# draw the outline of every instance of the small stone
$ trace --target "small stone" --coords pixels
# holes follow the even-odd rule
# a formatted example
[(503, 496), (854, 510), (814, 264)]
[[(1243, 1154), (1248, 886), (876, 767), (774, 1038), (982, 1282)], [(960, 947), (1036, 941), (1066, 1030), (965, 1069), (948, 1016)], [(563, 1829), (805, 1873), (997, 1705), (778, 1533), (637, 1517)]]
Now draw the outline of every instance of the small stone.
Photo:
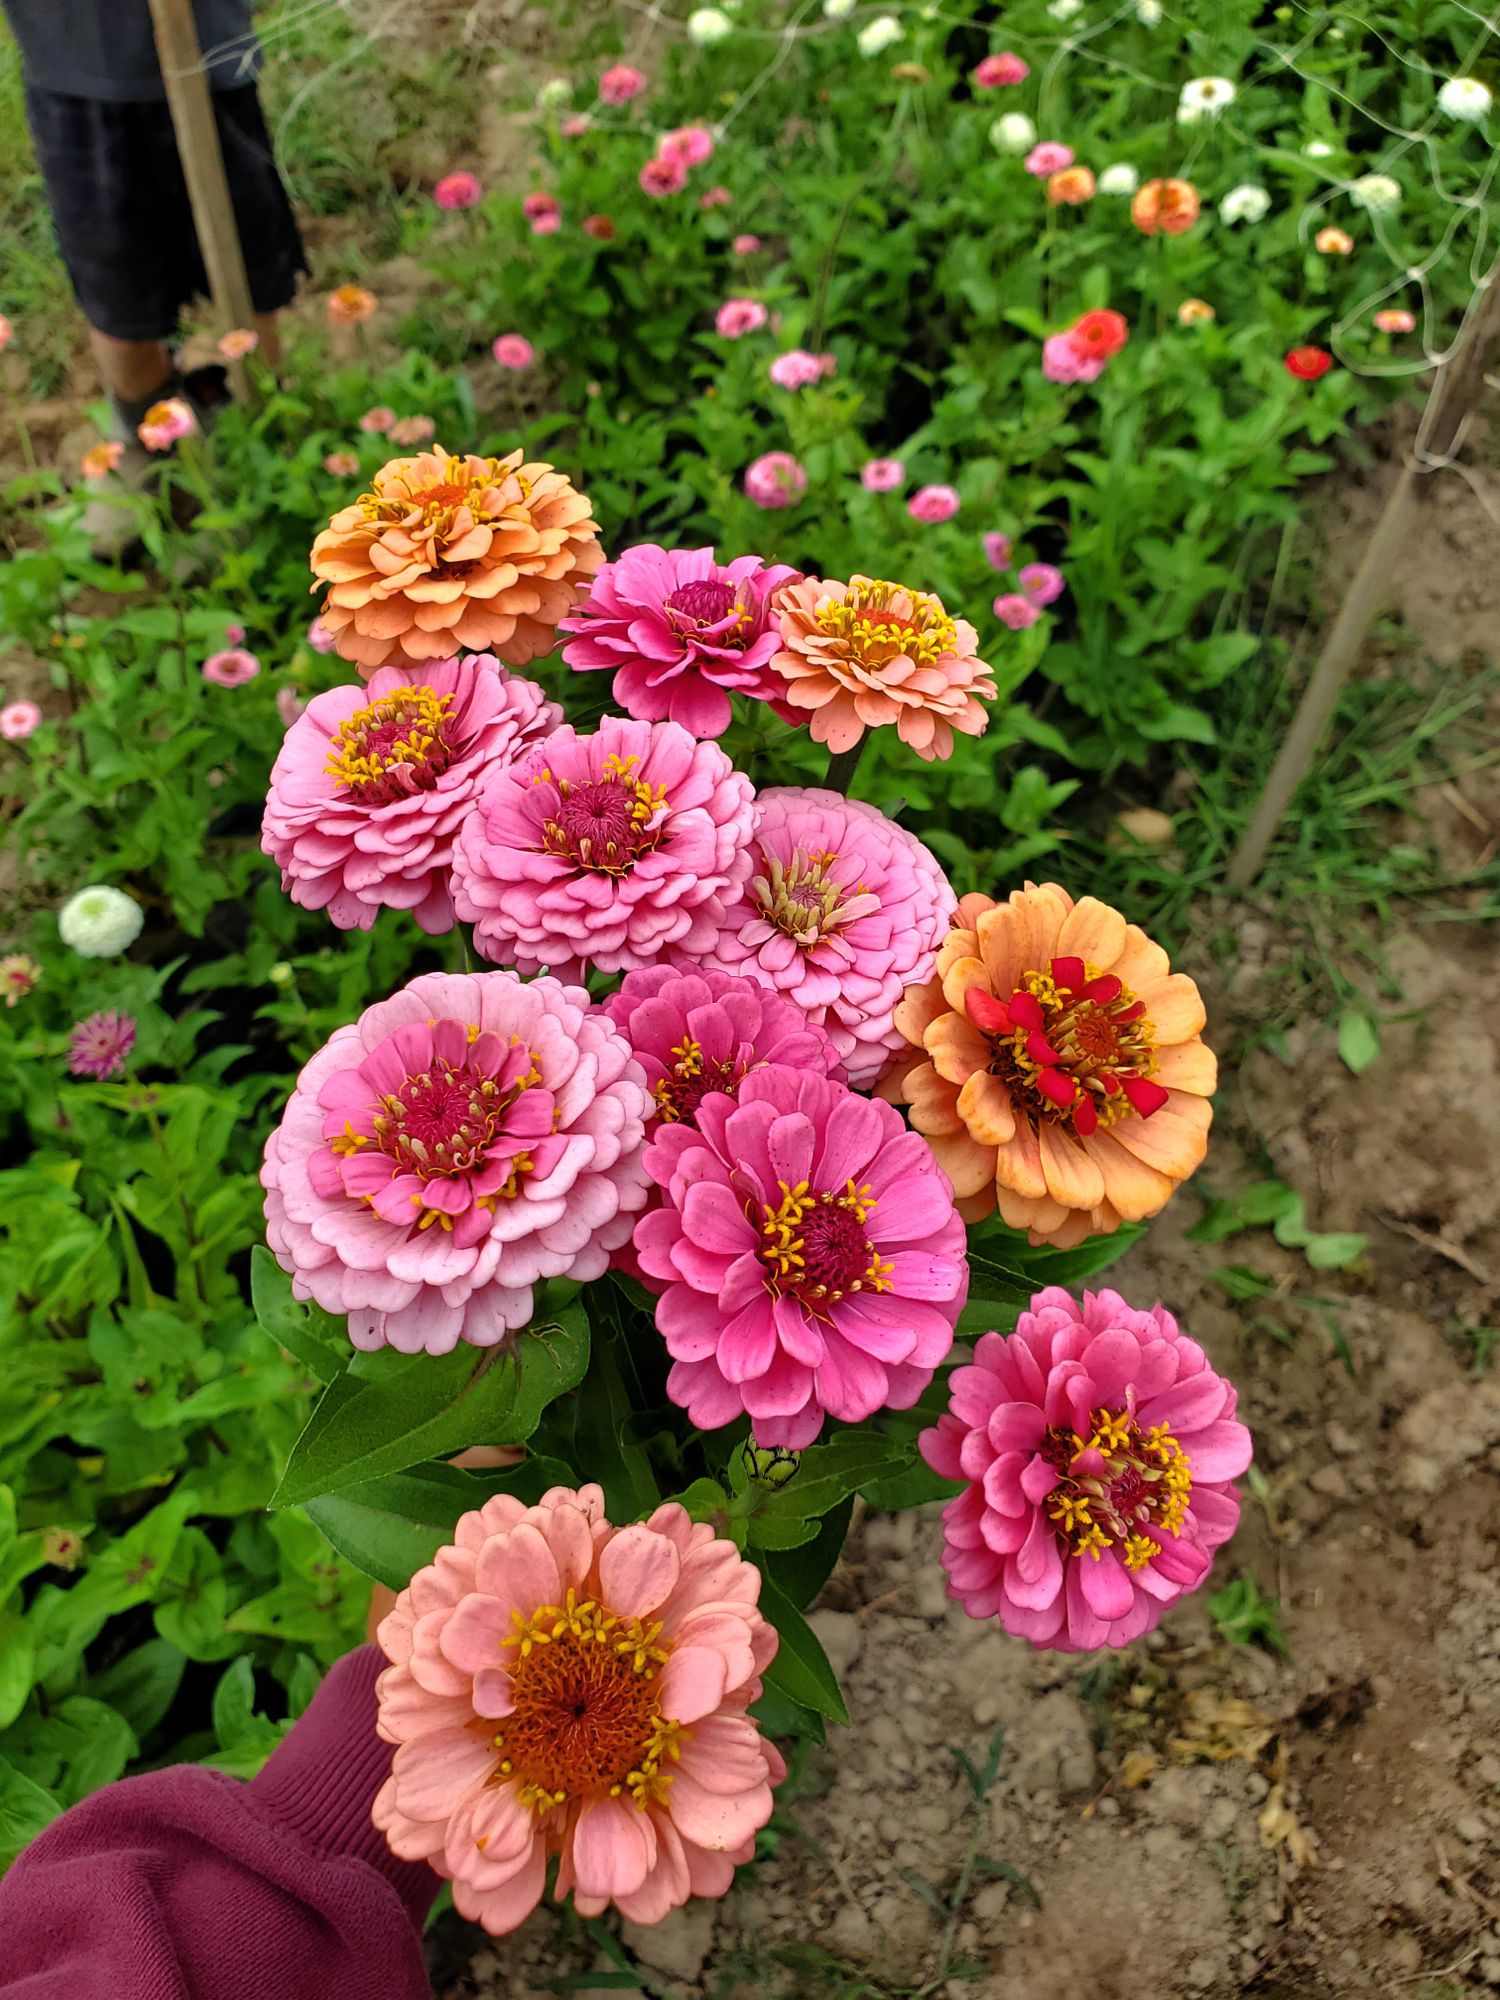
[(1175, 823), (1168, 814), (1151, 807), (1135, 807), (1116, 814), (1115, 824), (1128, 838), (1144, 846), (1159, 847), (1170, 845), (1175, 840)]
[(1203, 1816), (1202, 1829), (1205, 1838), (1210, 1841), (1226, 1841), (1235, 1830), (1239, 1815), (1237, 1806), (1231, 1798), (1214, 1799)]
[(877, 1942), (877, 1932), (869, 1916), (855, 1902), (845, 1902), (836, 1913), (826, 1933), (831, 1947), (838, 1953), (854, 1955), (867, 1960), (872, 1954)]
[(1215, 1962), (1203, 1953), (1190, 1960), (1184, 1975), (1185, 1982), (1190, 1989), (1203, 1990), (1213, 1986), (1219, 1977), (1219, 1968)]
[(975, 1917), (981, 1926), (998, 1924), (1004, 1916), (1012, 1893), (1011, 1886), (1004, 1881), (995, 1881), (987, 1884), (973, 1896), (971, 1907)]
[(1329, 1464), (1320, 1467), (1311, 1474), (1307, 1484), (1312, 1490), (1326, 1497), (1342, 1500), (1349, 1497), (1349, 1489), (1345, 1475), (1339, 1466)]
[(988, 1692), (978, 1697), (974, 1703), (972, 1712), (975, 1723), (982, 1727), (992, 1726), (998, 1721), (1000, 1713), (1000, 1702), (994, 1694)]
[(808, 1622), (822, 1645), (837, 1678), (842, 1682), (852, 1667), (859, 1654), (863, 1635), (858, 1617), (852, 1613), (819, 1608), (809, 1614)]
[(1479, 1812), (1467, 1811), (1458, 1815), (1453, 1822), (1454, 1830), (1462, 1840), (1471, 1845), (1482, 1845), (1489, 1839), (1489, 1828), (1484, 1817)]
[(710, 1901), (694, 1898), (653, 1926), (639, 1926), (624, 1920), (620, 1934), (625, 1945), (645, 1964), (674, 1979), (698, 1980), (712, 1945), (717, 1905)]
[(1330, 1449), (1339, 1457), (1352, 1457), (1358, 1454), (1361, 1448), (1359, 1441), (1345, 1428), (1337, 1422), (1331, 1422), (1326, 1426), (1324, 1434)]

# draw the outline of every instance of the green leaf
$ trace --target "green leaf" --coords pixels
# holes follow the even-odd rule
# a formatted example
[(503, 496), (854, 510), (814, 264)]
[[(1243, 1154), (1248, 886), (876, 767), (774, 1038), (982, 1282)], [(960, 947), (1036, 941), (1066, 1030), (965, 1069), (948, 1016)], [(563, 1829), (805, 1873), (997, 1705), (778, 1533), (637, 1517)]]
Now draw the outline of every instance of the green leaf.
[(242, 1655), (228, 1667), (217, 1683), (212, 1701), (212, 1724), (220, 1749), (227, 1751), (251, 1735), (255, 1725), (255, 1698), (253, 1669), (249, 1655)]
[(343, 1370), (347, 1357), (328, 1343), (327, 1330), (338, 1328), (337, 1320), (292, 1298), (290, 1277), (282, 1271), (269, 1249), (258, 1244), (251, 1253), (251, 1287), (253, 1311), (261, 1328), (323, 1382), (328, 1383)]
[(805, 1737), (821, 1745), (826, 1742), (826, 1729), (823, 1716), (814, 1709), (793, 1700), (778, 1688), (767, 1686), (748, 1711), (764, 1732), (771, 1737)]
[(706, 1523), (713, 1526), (717, 1535), (734, 1541), (737, 1547), (744, 1548), (745, 1522), (742, 1518), (732, 1514), (730, 1497), (718, 1480), (700, 1477), (685, 1490), (665, 1497), (683, 1506), (693, 1521)]
[(836, 1722), (847, 1725), (848, 1715), (836, 1678), (822, 1646), (801, 1613), (771, 1577), (765, 1573), (759, 1607), (781, 1635), (777, 1654), (764, 1675), (766, 1686)]
[(89, 1685), (92, 1692), (120, 1713), (139, 1741), (143, 1741), (167, 1716), (180, 1686), (187, 1660), (179, 1649), (160, 1637), (140, 1644), (104, 1672), (90, 1677)]
[(950, 1480), (935, 1472), (918, 1456), (905, 1469), (862, 1485), (859, 1490), (870, 1507), (893, 1513), (939, 1500), (951, 1499), (963, 1490), (963, 1482)]
[(750, 1543), (764, 1548), (791, 1549), (814, 1539), (822, 1516), (868, 1482), (908, 1470), (916, 1456), (913, 1445), (870, 1431), (850, 1431), (802, 1452), (795, 1474), (785, 1485), (770, 1489), (756, 1485), (749, 1488), (758, 1500), (747, 1521)]
[(0, 1730), (7, 1728), (22, 1711), (31, 1689), (35, 1664), (35, 1645), (24, 1618), (19, 1613), (0, 1610)]
[(270, 1506), (280, 1509), (400, 1471), (430, 1458), (447, 1457), (475, 1443), (521, 1443), (533, 1433), (547, 1404), (580, 1383), (588, 1363), (589, 1335), (582, 1311), (572, 1306), (553, 1324), (531, 1329), (501, 1348), (478, 1352), (464, 1344), (447, 1356), (369, 1356), (367, 1371), (331, 1381), (294, 1450)]
[(1074, 1249), (1064, 1250), (1022, 1243), (1005, 1253), (1017, 1272), (1035, 1291), (1051, 1286), (1073, 1289), (1114, 1264), (1146, 1233), (1143, 1224), (1128, 1224), (1109, 1234), (1092, 1237)]
[(853, 1495), (838, 1504), (823, 1517), (814, 1538), (790, 1551), (768, 1554), (761, 1566), (768, 1569), (785, 1595), (797, 1606), (804, 1607), (811, 1602), (831, 1574), (843, 1550), (853, 1509)]
[(49, 1825), (62, 1809), (61, 1802), (52, 1794), (21, 1773), (4, 1757), (0, 1755), (0, 1869), (7, 1867), (26, 1846)]
[(1359, 1075), (1375, 1061), (1380, 1051), (1379, 1028), (1362, 1009), (1346, 1008), (1341, 1015), (1337, 1032), (1337, 1047), (1340, 1058), (1353, 1074)]
[(1310, 1267), (1320, 1270), (1345, 1268), (1357, 1262), (1368, 1248), (1369, 1239), (1367, 1235), (1355, 1232), (1330, 1232), (1310, 1235), (1303, 1247), (1303, 1253)]
[(444, 1464), (420, 1465), (307, 1501), (304, 1509), (339, 1554), (365, 1574), (397, 1590), (404, 1588), (416, 1571), (432, 1561), (439, 1548), (452, 1541), (455, 1524), (464, 1513), (479, 1507), (496, 1492), (511, 1492), (530, 1505), (554, 1484), (577, 1484), (571, 1468), (552, 1458), (530, 1456), (520, 1465), (500, 1475), (475, 1475)]

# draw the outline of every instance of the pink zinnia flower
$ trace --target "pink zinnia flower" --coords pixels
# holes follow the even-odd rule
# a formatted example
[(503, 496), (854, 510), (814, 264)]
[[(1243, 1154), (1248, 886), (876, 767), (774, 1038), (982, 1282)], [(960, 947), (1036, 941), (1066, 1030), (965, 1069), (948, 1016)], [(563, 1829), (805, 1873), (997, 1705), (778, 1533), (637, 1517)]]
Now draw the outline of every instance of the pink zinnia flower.
[(69, 1043), (68, 1066), (71, 1075), (106, 1081), (120, 1076), (136, 1041), (137, 1027), (134, 1018), (118, 1012), (95, 1012), (72, 1029)]
[(1111, 1290), (1084, 1294), (1081, 1306), (1055, 1286), (1037, 1293), (1010, 1336), (984, 1334), (972, 1362), (950, 1377), (950, 1411), (920, 1438), (923, 1457), (942, 1476), (967, 1481), (965, 1492), (946, 1506), (943, 1560), (951, 1595), (975, 1618), (996, 1618), (1011, 1634), (1063, 1652), (1123, 1646), (1155, 1627), (1165, 1606), (1204, 1582), (1215, 1550), (1235, 1531), (1240, 1505), (1231, 1483), (1251, 1463), (1251, 1434), (1235, 1417), (1237, 1394), (1161, 1306), (1138, 1311)]
[(658, 151), (660, 155), (679, 158), (686, 167), (692, 168), (708, 160), (714, 151), (714, 136), (709, 127), (699, 124), (675, 129), (664, 135), (659, 142)]
[(286, 684), (277, 690), (275, 700), (278, 716), (285, 728), (289, 728), (304, 712), (305, 705), (296, 688)]
[(231, 623), (225, 627), (225, 640), (227, 645), (238, 646), (242, 643), (246, 635), (245, 627), (238, 623)]
[(150, 451), (168, 451), (177, 441), (197, 431), (197, 423), (190, 405), (183, 399), (172, 397), (150, 405), (136, 431), (142, 444)]
[(352, 477), (360, 471), (360, 463), (358, 458), (352, 451), (336, 450), (325, 455), (322, 462), (324, 471), (335, 477)]
[(645, 193), (657, 199), (679, 193), (685, 185), (687, 169), (679, 157), (656, 155), (647, 160), (639, 170), (638, 183)]
[(42, 969), (39, 963), (27, 954), (12, 953), (0, 957), (0, 991), (8, 1008), (13, 1008), (37, 986), (41, 979)]
[(732, 239), (731, 248), (735, 255), (745, 257), (752, 255), (762, 247), (761, 238), (753, 233), (743, 233)]
[(957, 490), (950, 485), (934, 484), (920, 487), (908, 502), (907, 511), (912, 518), (927, 524), (936, 524), (949, 520), (960, 510), (961, 499)]
[(415, 415), (397, 420), (391, 427), (389, 435), (392, 442), (400, 446), (419, 445), (432, 439), (435, 433), (435, 419), (426, 415)]
[(972, 72), (972, 80), (976, 87), (987, 90), (1021, 83), (1029, 74), (1029, 65), (1017, 55), (1009, 51), (984, 57)]
[(1064, 593), (1065, 581), (1062, 572), (1053, 565), (1041, 562), (1035, 562), (1023, 566), (1018, 573), (1018, 580), (1024, 593), (1036, 605), (1045, 607)]
[(662, 1504), (644, 1522), (616, 1529), (605, 1519), (603, 1491), (550, 1488), (533, 1508), (504, 1493), (459, 1518), (453, 1539), (397, 1599), (377, 1634), (391, 1664), (377, 1681), (379, 1734), (398, 1748), (372, 1814), (395, 1853), (452, 1879), (455, 1908), (496, 1936), (515, 1930), (544, 1894), (549, 1858), (560, 1857), (554, 1893), (589, 1918), (614, 1905), (631, 1921), (653, 1925), (694, 1896), (722, 1896), (768, 1821), (785, 1764), (747, 1713), (777, 1648), (777, 1634), (757, 1608), (761, 1574), (675, 1501)]
[(733, 198), (730, 189), (721, 185), (715, 185), (704, 191), (699, 197), (699, 207), (703, 212), (731, 205)]
[(387, 433), (396, 421), (396, 412), (387, 406), (374, 406), (360, 417), (358, 426), (361, 431), (367, 433)]
[(1410, 333), (1416, 329), (1416, 317), (1411, 311), (1401, 308), (1387, 308), (1375, 312), (1373, 322), (1378, 330), (1388, 333)]
[(545, 190), (532, 190), (523, 198), (522, 207), (523, 216), (535, 227), (537, 223), (560, 217), (560, 203), (554, 195)]
[(591, 129), (592, 120), (586, 112), (575, 112), (564, 118), (559, 128), (561, 135), (567, 138), (576, 138), (582, 136)]
[(547, 736), (564, 714), (532, 681), (511, 674), (491, 655), (477, 655), (430, 663), (422, 669), (379, 669), (368, 683), (346, 684), (315, 697), (288, 731), (272, 771), (262, 833), (262, 848), (282, 869), (282, 889), (303, 908), (325, 909), (336, 928), (369, 930), (380, 907), (410, 910), (420, 927), (434, 935), (450, 931), (455, 920), (448, 876), (458, 831), (488, 777)]
[(491, 349), (492, 356), (499, 365), (512, 370), (519, 370), (530, 366), (536, 357), (532, 343), (519, 333), (501, 334), (493, 341)]
[(614, 105), (625, 104), (645, 90), (646, 80), (642, 73), (628, 64), (620, 64), (612, 67), (600, 77), (597, 93), (604, 102)]
[(11, 343), (14, 333), (13, 323), (4, 315), (0, 313), (0, 352), (4, 351)]
[(475, 945), (488, 959), (529, 972), (624, 971), (656, 962), (696, 961), (710, 947), (750, 866), (753, 788), (713, 743), (699, 743), (679, 724), (605, 717), (594, 735), (563, 726), (529, 754), (491, 777), (461, 832), (454, 862), (454, 894), (459, 916), (476, 925)]
[(905, 468), (902, 460), (891, 458), (876, 458), (866, 462), (860, 473), (861, 483), (868, 492), (881, 493), (898, 489), (905, 479)]
[[(42, 712), (37, 704), (28, 700), (20, 700), (6, 704), (0, 711), (0, 738), (12, 741), (24, 740), (30, 736), (43, 720)], [(795, 574), (787, 569), (777, 573), (782, 576)]]
[(1011, 630), (1021, 630), (1029, 628), (1038, 622), (1040, 615), (1037, 603), (1030, 597), (1017, 593), (1003, 593), (993, 600), (992, 609), (997, 619)]
[(725, 338), (737, 339), (764, 326), (768, 317), (766, 307), (760, 301), (744, 298), (729, 298), (718, 308), (715, 319), (716, 331)]
[(998, 531), (989, 531), (982, 536), (982, 543), (986, 561), (994, 571), (1003, 571), (1009, 569), (1012, 558), (1012, 544), (1010, 536)]
[(585, 218), (582, 226), (583, 232), (594, 240), (607, 242), (615, 239), (617, 232), (615, 223), (609, 216), (602, 214), (591, 214)]
[(766, 700), (783, 694), (780, 678), (765, 671), (781, 640), (768, 605), (773, 592), (798, 573), (787, 565), (767, 565), (752, 555), (720, 566), (711, 548), (667, 551), (648, 543), (628, 550), (596, 573), (578, 610), (560, 622), (559, 631), (576, 634), (563, 648), (563, 659), (576, 670), (614, 669), (613, 698), (630, 715), (644, 721), (671, 720), (701, 739), (720, 736), (731, 720), (731, 691)]
[(1042, 370), (1046, 379), (1055, 383), (1069, 385), (1092, 382), (1103, 372), (1107, 357), (1092, 354), (1074, 344), (1066, 332), (1050, 336), (1043, 341)]
[(780, 993), (827, 1033), (857, 1088), (869, 1087), (906, 1044), (892, 1017), (906, 987), (927, 981), (957, 902), (939, 862), (921, 842), (871, 805), (822, 789), (782, 787), (762, 791), (757, 799), (750, 871), (703, 962), (748, 977)]
[(748, 1413), (757, 1444), (801, 1449), (816, 1440), (826, 1418), (859, 1423), (882, 1407), (911, 1408), (949, 1350), (967, 1291), (966, 1234), (949, 1185), (924, 1138), (907, 1130), (894, 1106), (859, 1096), (829, 1077), (772, 1064), (745, 1077), (736, 1100), (715, 1092), (699, 1103), (696, 1128), (659, 1122), (644, 1162), (664, 1201), (636, 1226), (635, 1249), (645, 1273), (663, 1284), (656, 1321), (673, 1360), (667, 1392), (700, 1429), (717, 1429)]
[(319, 617), (314, 617), (309, 623), (306, 634), (306, 640), (311, 649), (322, 656), (334, 650), (335, 636)]
[(788, 509), (803, 497), (807, 489), (807, 474), (798, 461), (786, 451), (772, 451), (759, 456), (746, 470), (743, 483), (746, 495), (759, 507), (769, 510)]
[(1023, 164), (1027, 171), (1037, 177), (1044, 179), (1073, 165), (1075, 156), (1072, 148), (1057, 142), (1040, 142), (1027, 155)]
[(259, 347), (259, 334), (255, 329), (231, 329), (216, 341), (217, 350), (224, 360), (233, 362), (244, 359)]
[(790, 391), (814, 384), (836, 368), (835, 358), (830, 355), (818, 355), (802, 349), (794, 349), (776, 357), (769, 366), (770, 379), (777, 385)]
[(455, 171), (439, 179), (433, 190), (433, 199), (439, 208), (445, 210), (462, 210), (473, 206), (481, 199), (482, 191), (480, 182), (472, 172)]
[(253, 653), (238, 647), (230, 647), (211, 655), (203, 664), (201, 671), (203, 679), (213, 684), (228, 688), (235, 688), (245, 684), (257, 677), (261, 671), (261, 663)]
[(293, 1279), (294, 1293), (348, 1319), (349, 1338), (359, 1348), (444, 1353), (459, 1343), (494, 1346), (532, 1317), (534, 1284), (549, 1277), (595, 1279), (627, 1236), (647, 1191), (639, 1150), (650, 1100), (627, 1043), (581, 988), (493, 971), (477, 975), (426, 974), (339, 1029), (303, 1068), (279, 1126), (269, 1135), (262, 1172), (269, 1246)]

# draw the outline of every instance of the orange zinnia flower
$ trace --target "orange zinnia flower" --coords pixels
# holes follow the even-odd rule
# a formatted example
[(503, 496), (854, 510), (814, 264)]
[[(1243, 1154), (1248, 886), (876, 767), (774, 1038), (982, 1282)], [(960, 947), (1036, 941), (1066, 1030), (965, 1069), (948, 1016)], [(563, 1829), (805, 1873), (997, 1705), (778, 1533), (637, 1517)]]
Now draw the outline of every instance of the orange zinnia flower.
[(1085, 166), (1075, 164), (1050, 175), (1045, 183), (1047, 200), (1053, 205), (1082, 205), (1092, 198), (1096, 189), (1095, 175)]
[(337, 325), (356, 325), (369, 319), (375, 311), (378, 303), (374, 294), (360, 285), (348, 283), (335, 289), (327, 298), (326, 309), (330, 322)]
[(911, 1125), (927, 1137), (970, 1222), (994, 1211), (1036, 1243), (1066, 1247), (1157, 1213), (1205, 1156), (1217, 1061), (1199, 1037), (1206, 1014), (1195, 982), (1171, 971), (1167, 954), (1119, 913), (1091, 896), (1076, 903), (1055, 884), (1014, 891), (1003, 904), (973, 893), (962, 898), (930, 983), (909, 989), (895, 1014), (896, 1025), (923, 1054), (883, 1091), (910, 1106)]
[(1140, 186), (1131, 203), (1131, 218), (1137, 228), (1149, 236), (1159, 232), (1174, 235), (1187, 231), (1197, 219), (1200, 208), (1199, 196), (1191, 183), (1178, 179), (1155, 179)]
[(524, 462), (520, 449), (501, 460), (474, 455), (452, 456), (437, 445), (429, 452), (390, 460), (374, 477), (371, 491), (337, 513), (312, 544), (311, 565), (315, 578), (330, 586), (321, 616), (338, 652), (368, 677), (379, 668), (451, 657), (460, 651), (494, 651), (511, 665), (523, 665), (553, 648), (558, 621), (573, 607), (578, 587), (603, 561), (589, 501), (548, 464)]

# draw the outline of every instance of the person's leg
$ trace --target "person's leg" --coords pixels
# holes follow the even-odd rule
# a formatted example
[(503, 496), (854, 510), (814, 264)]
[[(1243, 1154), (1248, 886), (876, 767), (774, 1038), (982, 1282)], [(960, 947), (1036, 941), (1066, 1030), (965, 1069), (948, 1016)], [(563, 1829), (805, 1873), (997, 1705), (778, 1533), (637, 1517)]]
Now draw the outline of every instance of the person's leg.
[(90, 343), (106, 389), (116, 404), (132, 406), (143, 401), (156, 400), (175, 379), (176, 368), (165, 340), (123, 340), (91, 326), (89, 330)]
[(280, 317), (279, 311), (256, 312), (254, 316), (254, 325), (259, 337), (258, 355), (268, 368), (275, 369), (279, 364), (282, 352), (279, 321)]

